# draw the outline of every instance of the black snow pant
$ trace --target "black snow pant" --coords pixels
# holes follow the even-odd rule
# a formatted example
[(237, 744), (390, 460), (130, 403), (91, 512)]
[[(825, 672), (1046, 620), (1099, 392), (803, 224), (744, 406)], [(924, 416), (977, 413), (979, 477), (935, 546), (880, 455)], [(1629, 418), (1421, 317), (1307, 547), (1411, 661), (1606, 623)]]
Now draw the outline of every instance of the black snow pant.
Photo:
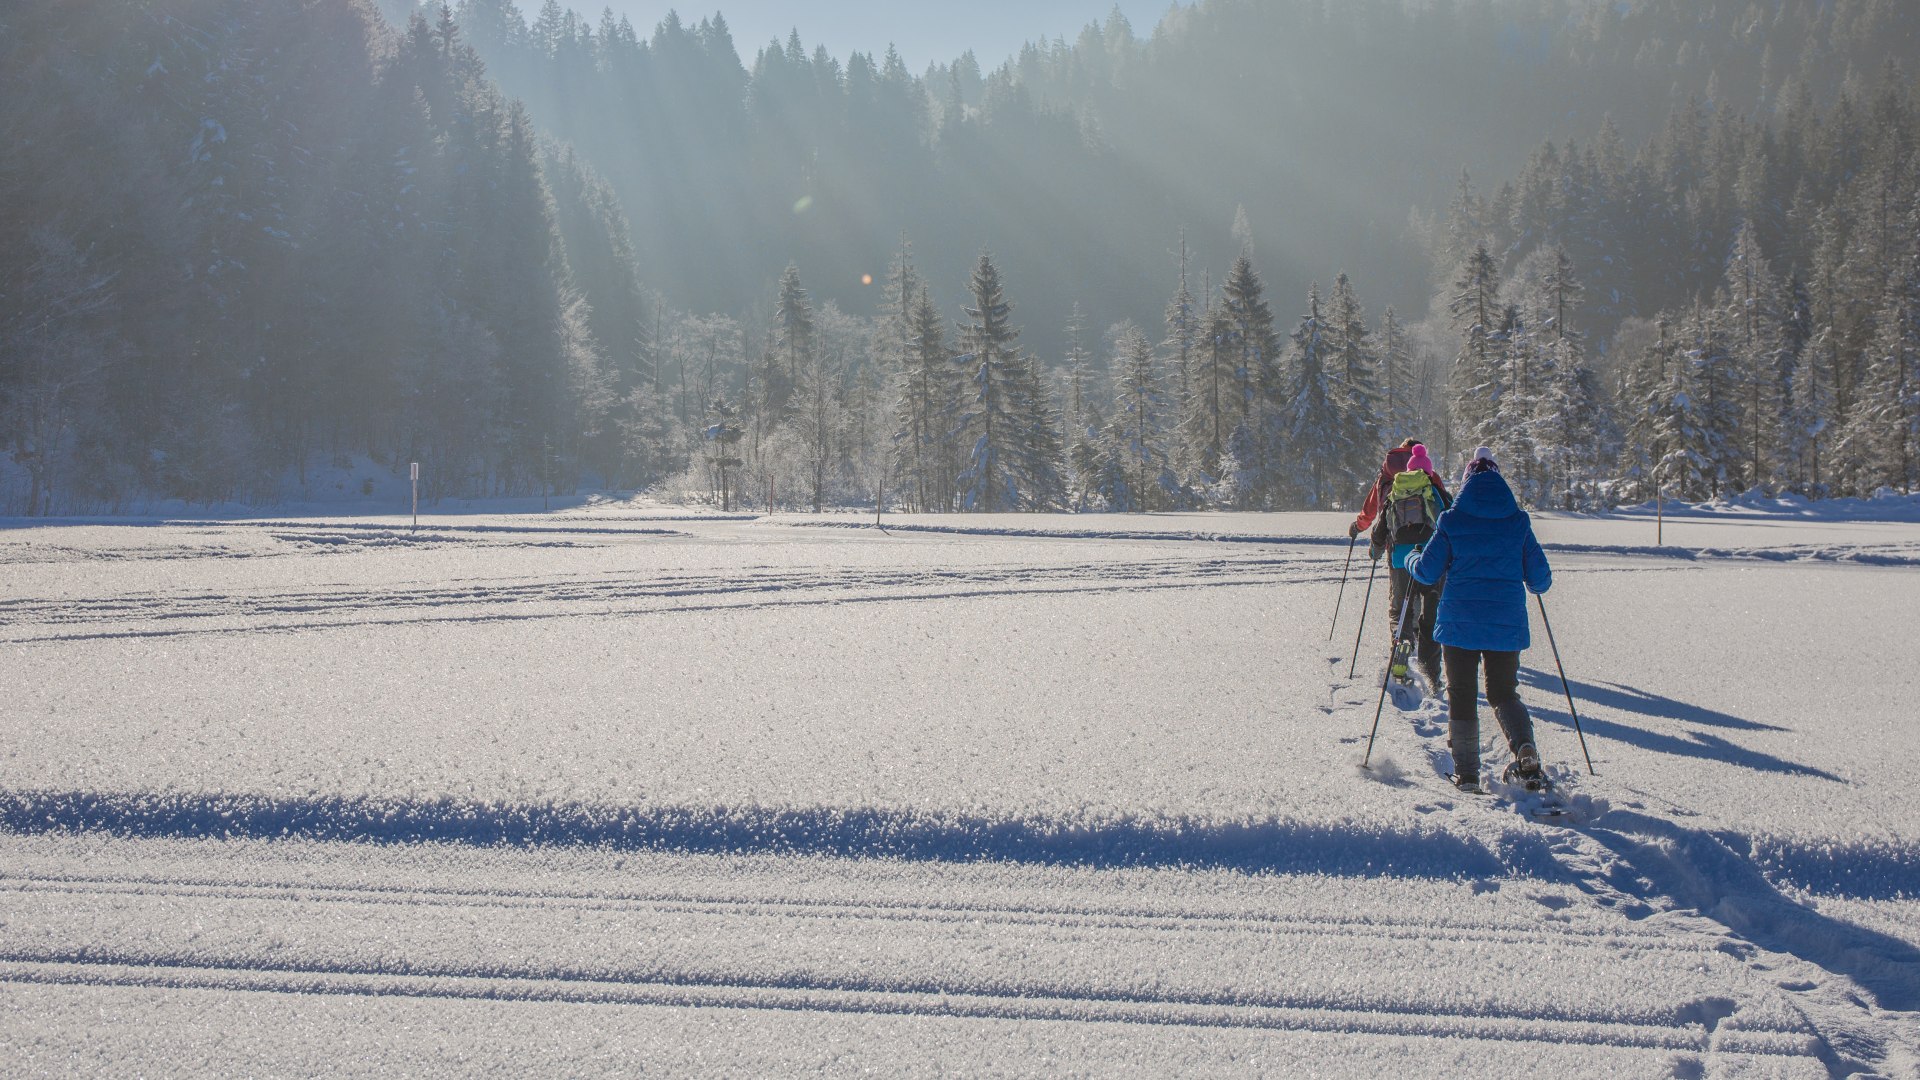
[(1479, 723), (1477, 707), (1479, 671), (1484, 662), (1486, 677), (1486, 697), (1516, 757), (1519, 748), (1535, 742), (1530, 715), (1518, 695), (1517, 687), (1520, 655), (1518, 651), (1485, 651), (1459, 648), (1448, 644), (1444, 652), (1450, 718), (1449, 743), (1458, 776), (1479, 779)]
[(1410, 589), (1412, 594), (1412, 606), (1406, 611), (1407, 631), (1416, 643), (1415, 651), (1422, 669), (1431, 684), (1438, 686), (1441, 670), (1442, 647), (1433, 639), (1440, 596), (1444, 582), (1429, 586), (1416, 582), (1406, 568), (1390, 570), (1390, 580), (1388, 633), (1393, 640), (1398, 641), (1403, 604)]

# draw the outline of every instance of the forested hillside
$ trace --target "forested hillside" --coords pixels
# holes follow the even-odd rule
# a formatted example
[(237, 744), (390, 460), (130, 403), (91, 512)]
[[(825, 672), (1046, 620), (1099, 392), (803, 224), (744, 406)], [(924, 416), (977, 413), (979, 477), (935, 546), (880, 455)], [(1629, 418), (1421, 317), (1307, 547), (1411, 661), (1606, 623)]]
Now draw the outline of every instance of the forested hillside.
[(1920, 8), (1884, 0), (1750, 4), (1528, 0), (1439, 3), (1210, 0), (1173, 10), (1149, 37), (1116, 16), (986, 69), (970, 54), (914, 74), (899, 56), (834, 58), (794, 37), (741, 54), (720, 14), (653, 27), (494, 0), (427, 6), (369, 0), (82, 0), (0, 13), (0, 131), (17, 151), (0, 163), (0, 500), (10, 512), (108, 511), (155, 498), (263, 504), (304, 497), (316, 471), (394, 474), (422, 461), (428, 498), (654, 488), (667, 497), (822, 507), (888, 499), (925, 510), (1327, 507), (1350, 504), (1386, 442), (1419, 434), (1449, 456), (1487, 442), (1509, 459), (1529, 504), (1591, 508), (1668, 492), (1701, 499), (1748, 490), (1857, 495), (1920, 482), (1920, 102), (1902, 64), (1920, 56)]
[[(615, 476), (594, 438), (639, 362), (642, 330), (595, 274), (572, 277), (562, 231), (580, 244), (572, 253), (591, 271), (628, 249), (617, 211), (579, 170), (560, 169), (550, 195), (537, 135), (524, 109), (494, 91), (450, 18), (393, 32), (359, 0), (90, 0), (10, 8), (0, 39), (0, 117), (9, 151), (0, 167), (0, 373), (8, 447), (27, 479), (17, 510), (112, 506), (149, 492), (201, 502), (294, 496), (311, 466), (349, 454), (425, 462), (429, 493), (530, 490), (569, 479), (588, 462)], [(581, 288), (596, 293), (590, 315)]]
[(1159, 27), (1133, 27), (1119, 14), (1005, 58), (831, 55), (807, 42), (804, 12), (786, 41), (736, 41), (722, 13), (643, 26), (553, 0), (455, 0), (456, 16), (504, 89), (605, 174), (628, 208), (644, 277), (688, 310), (743, 312), (789, 260), (810, 271), (818, 294), (860, 314), (879, 306), (859, 285), (906, 231), (934, 276), (937, 301), (958, 302), (967, 267), (989, 246), (1047, 315), (1028, 338), (1049, 359), (1065, 348), (1059, 323), (1075, 301), (1100, 328), (1157, 307), (1181, 228), (1204, 263), (1225, 267), (1241, 246), (1229, 230), (1241, 206), (1275, 292), (1300, 299), (1314, 280), (1344, 269), (1402, 312), (1423, 308), (1431, 295), (1419, 258), (1423, 232), (1409, 211), (1442, 208), (1463, 168), (1488, 177), (1515, 174), (1543, 138), (1594, 140), (1606, 115), (1631, 144), (1656, 134), (1670, 110), (1691, 98), (1761, 117), (1803, 97), (1830, 106), (1851, 74), (1871, 80), (1889, 59), (1913, 57), (1920, 44), (1920, 7), (1892, 0), (1765, 3), (1682, 0), (1441, 0), (1216, 0), (1174, 7)]
[(1658, 132), (1632, 154), (1610, 121), (1587, 141), (1543, 144), (1518, 176), (1485, 195), (1464, 176), (1433, 247), (1462, 346), (1453, 373), (1454, 426), (1469, 441), (1501, 441), (1521, 459), (1536, 498), (1551, 503), (1606, 484), (1606, 499), (1650, 497), (1658, 486), (1696, 500), (1750, 490), (1867, 494), (1884, 485), (1912, 491), (1920, 477), (1920, 104), (1901, 67), (1889, 62), (1874, 82), (1850, 78), (1824, 110), (1802, 82), (1765, 119), (1692, 98), (1672, 111)]

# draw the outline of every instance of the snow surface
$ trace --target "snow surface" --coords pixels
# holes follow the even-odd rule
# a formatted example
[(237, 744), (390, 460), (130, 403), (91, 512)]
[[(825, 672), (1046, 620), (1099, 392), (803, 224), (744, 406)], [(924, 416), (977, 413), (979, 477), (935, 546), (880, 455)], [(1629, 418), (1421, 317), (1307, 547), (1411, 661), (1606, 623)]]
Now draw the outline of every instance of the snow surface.
[(1368, 565), (1359, 557), (1328, 641), (1346, 543), (1340, 515), (1064, 517), (726, 516), (597, 502), (556, 512), (392, 517), (3, 524), (0, 559), (0, 1051), (22, 1075), (464, 1073), (1307, 1074), (1311, 1075), (1920, 1076), (1920, 796), (1910, 781), (1920, 684), (1906, 630), (1920, 601), (1920, 528), (1897, 522), (1708, 512), (1668, 522), (1664, 546), (1639, 517), (1540, 516), (1557, 583), (1547, 602), (1599, 776), (1588, 777), (1538, 615), (1522, 687), (1573, 815), (1543, 825), (1520, 792), (1470, 799), (1451, 790), (1441, 709), (1385, 707), (1371, 773), (1360, 769), (1386, 645), (1384, 586), (1375, 588), (1356, 679), (1347, 679)]

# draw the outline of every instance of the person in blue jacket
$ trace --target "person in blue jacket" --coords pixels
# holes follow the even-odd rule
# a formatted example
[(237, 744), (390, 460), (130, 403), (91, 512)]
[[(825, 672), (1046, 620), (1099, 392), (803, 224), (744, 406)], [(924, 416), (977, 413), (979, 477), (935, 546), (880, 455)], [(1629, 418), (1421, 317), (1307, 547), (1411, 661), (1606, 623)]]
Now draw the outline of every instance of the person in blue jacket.
[(1551, 587), (1551, 570), (1526, 513), (1520, 509), (1489, 448), (1480, 447), (1468, 465), (1452, 507), (1441, 515), (1432, 537), (1408, 566), (1414, 579), (1427, 586), (1446, 579), (1438, 610), (1435, 637), (1442, 645), (1450, 716), (1449, 738), (1455, 769), (1453, 780), (1462, 790), (1480, 791), (1478, 695), (1480, 669), (1486, 674), (1486, 694), (1515, 758), (1507, 779), (1536, 788), (1542, 781), (1540, 759), (1535, 747), (1531, 718), (1517, 692), (1520, 652), (1530, 645), (1526, 592), (1544, 593)]

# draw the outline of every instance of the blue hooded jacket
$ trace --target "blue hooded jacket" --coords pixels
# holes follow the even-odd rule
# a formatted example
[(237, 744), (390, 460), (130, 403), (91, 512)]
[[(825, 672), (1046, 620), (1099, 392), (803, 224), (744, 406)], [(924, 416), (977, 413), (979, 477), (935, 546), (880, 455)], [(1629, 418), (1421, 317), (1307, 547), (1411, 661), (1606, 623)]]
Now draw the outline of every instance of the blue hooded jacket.
[(1551, 570), (1526, 513), (1521, 511), (1509, 486), (1497, 472), (1487, 471), (1469, 476), (1450, 509), (1441, 515), (1432, 538), (1408, 567), (1414, 579), (1429, 586), (1445, 578), (1434, 637), (1439, 643), (1465, 649), (1518, 652), (1530, 646), (1526, 592), (1545, 593), (1551, 586)]

